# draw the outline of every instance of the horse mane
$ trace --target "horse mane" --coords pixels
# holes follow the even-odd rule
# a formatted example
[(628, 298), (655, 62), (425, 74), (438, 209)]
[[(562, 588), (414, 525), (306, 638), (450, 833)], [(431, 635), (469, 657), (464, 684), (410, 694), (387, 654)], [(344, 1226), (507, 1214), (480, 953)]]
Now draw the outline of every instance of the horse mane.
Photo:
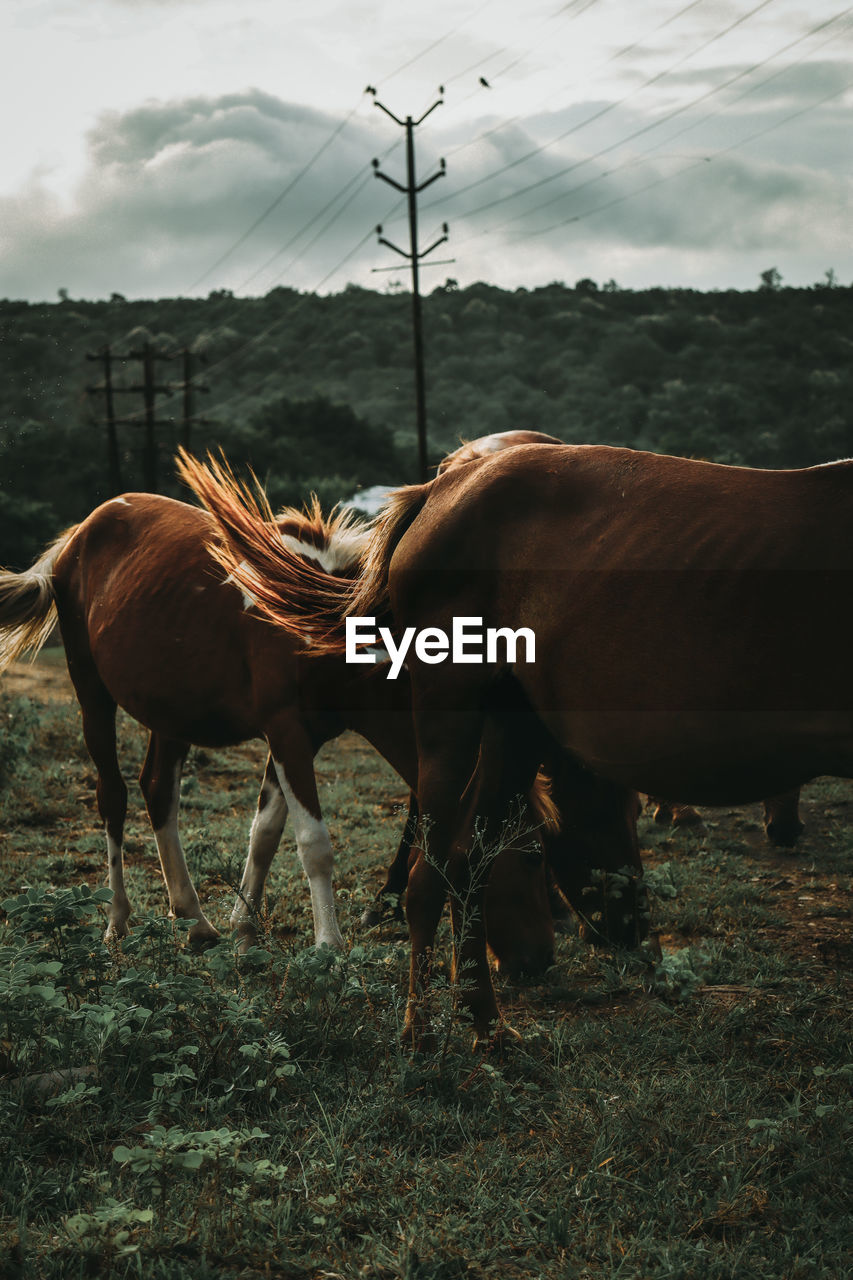
[(343, 616), (375, 616), (387, 613), (389, 606), (388, 586), (390, 562), (396, 547), (425, 504), (433, 481), (422, 485), (405, 486), (391, 492), (372, 526), (369, 538), (362, 551), (360, 575), (353, 581), (352, 593)]

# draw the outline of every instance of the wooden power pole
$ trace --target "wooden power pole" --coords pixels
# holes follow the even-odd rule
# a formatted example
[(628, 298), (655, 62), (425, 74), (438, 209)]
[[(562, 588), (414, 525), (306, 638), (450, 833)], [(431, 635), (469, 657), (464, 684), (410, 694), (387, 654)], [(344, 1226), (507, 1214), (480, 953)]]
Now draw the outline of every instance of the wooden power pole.
[[(138, 350), (117, 356), (107, 344), (99, 353), (87, 353), (86, 360), (102, 362), (104, 372), (102, 384), (85, 388), (91, 394), (104, 393), (106, 401), (106, 415), (109, 485), (112, 493), (117, 494), (124, 488), (116, 427), (120, 425), (144, 425), (143, 460), (143, 483), (148, 492), (158, 492), (159, 477), (157, 427), (174, 427), (174, 421), (158, 422), (156, 414), (156, 396), (171, 395), (177, 390), (182, 390), (182, 434), (184, 444), (189, 448), (192, 423), (206, 423), (206, 419), (193, 414), (193, 391), (206, 392), (209, 388), (196, 382), (193, 377), (194, 354), (186, 347), (180, 352), (166, 353), (157, 351), (147, 342)], [(130, 386), (114, 386), (112, 378), (112, 366), (115, 361), (124, 363), (137, 360), (142, 366), (142, 383)], [(156, 362), (173, 360), (181, 356), (183, 377), (177, 385), (158, 385), (156, 381)], [(128, 393), (143, 394), (143, 411), (139, 413), (120, 418), (115, 416), (114, 395)]]
[(428, 477), (426, 407), (422, 316), (419, 277), (419, 262), (448, 239), (448, 225), (443, 223), (443, 234), (425, 250), (418, 251), (417, 195), (446, 172), (445, 160), (440, 160), (440, 170), (419, 185), (416, 181), (415, 162), (414, 131), (433, 110), (444, 102), (441, 97), (416, 121), (410, 116), (402, 120), (374, 97), (374, 103), (406, 131), (407, 181), (404, 185), (380, 171), (380, 161), (375, 158), (372, 163), (376, 176), (407, 196), (410, 246), (408, 251), (400, 248), (383, 236), (381, 226), (377, 227), (379, 242), (410, 261), (411, 266), (413, 309), (413, 336), (418, 450), (420, 481), (425, 482)]

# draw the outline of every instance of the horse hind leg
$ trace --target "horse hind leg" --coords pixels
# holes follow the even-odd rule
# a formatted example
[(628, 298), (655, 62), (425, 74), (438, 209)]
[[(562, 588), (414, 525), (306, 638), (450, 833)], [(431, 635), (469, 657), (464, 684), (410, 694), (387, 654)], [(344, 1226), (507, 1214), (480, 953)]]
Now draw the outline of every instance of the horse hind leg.
[(97, 772), (96, 796), (99, 813), (106, 832), (108, 871), (108, 885), (113, 894), (108, 910), (107, 940), (122, 938), (128, 934), (127, 922), (130, 915), (130, 904), (125, 888), (123, 870), (123, 833), (127, 807), (127, 788), (121, 773), (117, 757), (115, 724), (116, 704), (94, 671), (82, 671), (79, 664), (69, 661), (69, 667), (81, 709), (84, 739)]
[(270, 754), (267, 760), (256, 812), (251, 829), (248, 852), (238, 895), (230, 919), (231, 928), (238, 933), (240, 949), (245, 949), (255, 941), (257, 934), (255, 921), (257, 911), (263, 899), (265, 885), (269, 870), (281, 839), (289, 808), (278, 781), (274, 762)]
[(334, 859), (329, 833), (321, 811), (313, 766), (314, 746), (306, 731), (294, 719), (287, 718), (272, 728), (267, 735), (276, 774), (292, 823), (300, 861), (309, 881), (316, 946), (327, 945), (341, 950), (344, 946), (336, 915), (332, 882)]
[(194, 921), (188, 932), (189, 941), (196, 947), (217, 941), (219, 933), (205, 916), (187, 867), (178, 832), (181, 775), (189, 744), (152, 733), (139, 779), (156, 842), (169, 897), (171, 917)]

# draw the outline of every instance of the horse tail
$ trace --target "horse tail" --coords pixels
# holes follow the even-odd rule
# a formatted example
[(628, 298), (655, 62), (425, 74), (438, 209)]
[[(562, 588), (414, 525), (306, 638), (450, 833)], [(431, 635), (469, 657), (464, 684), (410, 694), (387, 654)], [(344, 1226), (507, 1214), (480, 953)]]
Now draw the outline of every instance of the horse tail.
[(317, 652), (343, 653), (345, 649), (345, 618), (387, 611), (389, 566), (394, 549), (426, 501), (429, 485), (408, 486), (392, 493), (360, 551), (358, 575), (344, 578), (327, 572), (314, 561), (293, 550), (281, 536), (265, 494), (255, 476), (253, 490), (236, 478), (227, 463), (209, 456), (204, 464), (181, 449), (177, 461), (178, 475), (190, 487), (214, 519), (221, 537), (208, 545), (212, 555), (263, 616)]
[(362, 550), (360, 575), (353, 581), (350, 599), (346, 607), (345, 616), (376, 616), (387, 612), (389, 605), (388, 589), (390, 563), (396, 548), (424, 506), (433, 481), (425, 484), (405, 486), (390, 493), (374, 525), (373, 532)]
[(177, 461), (178, 476), (190, 487), (213, 518), (219, 536), (209, 541), (208, 551), (264, 617), (314, 650), (343, 653), (344, 646), (342, 620), (352, 581), (324, 570), (315, 560), (302, 556), (283, 539), (263, 489), (253, 475), (254, 490), (237, 479), (225, 460), (219, 461), (210, 455), (204, 463), (180, 448)]
[(76, 530), (75, 525), (53, 542), (30, 568), (20, 573), (0, 570), (0, 672), (30, 649), (34, 658), (47, 639), (56, 621), (56, 608), (53, 578), (54, 564)]

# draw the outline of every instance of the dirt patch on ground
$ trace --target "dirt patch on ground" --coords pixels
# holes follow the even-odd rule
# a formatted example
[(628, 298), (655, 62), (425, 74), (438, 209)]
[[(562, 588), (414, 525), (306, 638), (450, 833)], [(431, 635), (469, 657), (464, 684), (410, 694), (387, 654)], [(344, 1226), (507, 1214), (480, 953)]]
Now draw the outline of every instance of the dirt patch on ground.
[(35, 663), (23, 662), (13, 662), (2, 676), (2, 689), (8, 696), (25, 696), (42, 703), (56, 702), (73, 702), (75, 698), (74, 690), (70, 680), (62, 648), (51, 647), (43, 649)]

